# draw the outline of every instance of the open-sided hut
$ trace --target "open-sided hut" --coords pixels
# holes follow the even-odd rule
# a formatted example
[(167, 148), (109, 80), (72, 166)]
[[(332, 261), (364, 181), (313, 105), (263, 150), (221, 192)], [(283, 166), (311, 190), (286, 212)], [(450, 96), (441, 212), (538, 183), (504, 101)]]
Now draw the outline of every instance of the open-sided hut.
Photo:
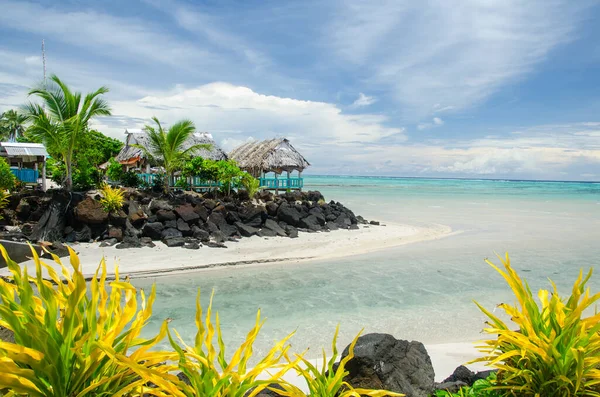
[[(127, 136), (125, 144), (115, 158), (119, 163), (123, 164), (125, 171), (134, 170), (138, 171), (143, 181), (151, 183), (157, 175), (153, 172), (152, 165), (143, 150), (136, 146), (149, 147), (150, 141), (148, 134), (144, 132), (137, 132), (133, 133), (126, 131)], [(227, 155), (216, 143), (210, 133), (193, 133), (183, 146), (183, 150), (195, 145), (202, 144), (210, 145), (209, 148), (201, 148), (195, 151), (194, 155), (205, 159), (218, 160), (227, 160)]]
[[(126, 131), (127, 136), (125, 144), (116, 157), (117, 161), (124, 165), (126, 170), (138, 169), (150, 174), (151, 165), (146, 156), (143, 150), (136, 146), (149, 147), (149, 138), (146, 132), (139, 132), (131, 133)], [(192, 146), (200, 144), (206, 144), (210, 145), (210, 149), (203, 148), (196, 150), (195, 155), (206, 159), (217, 160), (223, 160), (227, 159), (227, 155), (215, 142), (211, 134), (207, 133), (194, 133), (183, 145), (184, 150)]]
[(46, 162), (48, 154), (43, 144), (35, 143), (5, 142), (0, 142), (0, 156), (6, 159), (12, 172), (18, 180), (26, 184), (37, 185), (40, 183), (42, 190), (46, 191)]
[[(295, 189), (302, 190), (303, 184), (302, 171), (311, 164), (291, 145), (288, 139), (282, 138), (268, 140), (248, 142), (238, 147), (229, 153), (229, 158), (236, 161), (239, 167), (260, 179), (261, 186), (265, 188), (277, 190), (282, 189)], [(297, 171), (297, 176), (292, 176), (293, 171)], [(274, 176), (268, 176), (271, 172)]]

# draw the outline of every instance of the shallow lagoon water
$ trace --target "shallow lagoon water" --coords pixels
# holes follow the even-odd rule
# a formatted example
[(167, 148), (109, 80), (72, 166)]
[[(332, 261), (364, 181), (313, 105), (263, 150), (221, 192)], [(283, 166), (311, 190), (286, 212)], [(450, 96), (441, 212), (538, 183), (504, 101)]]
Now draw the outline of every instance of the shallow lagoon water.
[[(509, 251), (515, 268), (528, 280), (534, 290), (549, 286), (547, 277), (552, 278), (562, 291), (568, 291), (580, 269), (597, 265), (600, 254), (600, 184), (584, 183), (452, 180), (386, 178), (327, 177), (308, 176), (305, 181), (305, 188), (320, 190), (328, 200), (340, 201), (367, 219), (419, 225), (437, 223), (451, 226), (457, 233), (442, 239), (403, 246), (390, 250), (336, 260), (221, 269), (149, 280), (134, 280), (134, 284), (147, 289), (152, 282), (157, 283), (157, 297), (154, 310), (155, 316), (146, 331), (149, 335), (157, 331), (161, 321), (168, 318), (185, 339), (191, 342), (195, 333), (194, 312), (196, 293), (200, 287), (205, 307), (211, 291), (215, 291), (214, 308), (219, 311), (226, 342), (239, 345), (253, 324), (257, 308), (268, 319), (256, 347), (257, 352), (265, 351), (273, 342), (296, 330), (292, 343), (298, 352), (310, 347), (315, 356), (322, 346), (328, 346), (337, 324), (341, 324), (340, 347), (346, 344), (357, 331), (390, 333), (400, 338), (431, 343), (465, 342), (480, 339), (484, 318), (473, 303), (474, 299), (490, 308), (501, 302), (514, 301), (501, 277), (484, 262), (484, 258)], [(589, 283), (596, 292), (600, 286), (600, 274)], [(210, 255), (210, 250), (201, 249), (197, 255)]]

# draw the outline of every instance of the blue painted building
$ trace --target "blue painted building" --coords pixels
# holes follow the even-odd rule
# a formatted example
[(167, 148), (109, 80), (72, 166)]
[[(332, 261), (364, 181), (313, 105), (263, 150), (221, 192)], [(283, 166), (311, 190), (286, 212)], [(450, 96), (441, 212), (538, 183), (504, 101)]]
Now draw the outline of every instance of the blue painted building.
[(42, 144), (32, 143), (6, 142), (0, 142), (0, 156), (4, 158), (10, 166), (11, 170), (18, 180), (26, 184), (36, 186), (41, 186), (42, 190), (46, 191), (46, 161), (48, 157), (48, 153)]

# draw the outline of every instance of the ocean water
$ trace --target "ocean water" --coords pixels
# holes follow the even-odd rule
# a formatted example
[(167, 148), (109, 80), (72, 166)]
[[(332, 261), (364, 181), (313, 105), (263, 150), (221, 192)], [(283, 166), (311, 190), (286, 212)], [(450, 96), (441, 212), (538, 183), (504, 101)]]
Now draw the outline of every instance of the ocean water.
[[(473, 304), (473, 299), (492, 309), (498, 303), (515, 301), (503, 279), (484, 262), (485, 258), (495, 259), (495, 253), (510, 253), (513, 265), (535, 290), (549, 287), (548, 277), (556, 282), (561, 291), (568, 292), (579, 271), (598, 265), (600, 256), (600, 184), (588, 183), (547, 182), (307, 176), (304, 188), (321, 191), (327, 200), (339, 201), (367, 219), (417, 225), (446, 224), (457, 232), (449, 237), (344, 259), (295, 264), (221, 269), (182, 276), (161, 277), (154, 280), (134, 280), (135, 285), (147, 288), (154, 281), (158, 287), (153, 320), (145, 331), (149, 334), (156, 332), (162, 320), (172, 318), (171, 324), (191, 343), (195, 334), (194, 303), (198, 289), (202, 289), (203, 305), (207, 303), (211, 291), (215, 290), (214, 309), (219, 311), (225, 340), (232, 345), (240, 344), (252, 326), (258, 309), (268, 318), (256, 346), (257, 353), (263, 352), (276, 340), (296, 330), (292, 343), (296, 352), (311, 348), (310, 356), (317, 356), (322, 346), (329, 346), (336, 324), (341, 328), (339, 345), (342, 349), (358, 331), (391, 333), (398, 338), (421, 341), (430, 344), (480, 340), (485, 318)], [(594, 292), (600, 290), (600, 274), (589, 283)], [(210, 250), (200, 250), (198, 255), (210, 255)]]

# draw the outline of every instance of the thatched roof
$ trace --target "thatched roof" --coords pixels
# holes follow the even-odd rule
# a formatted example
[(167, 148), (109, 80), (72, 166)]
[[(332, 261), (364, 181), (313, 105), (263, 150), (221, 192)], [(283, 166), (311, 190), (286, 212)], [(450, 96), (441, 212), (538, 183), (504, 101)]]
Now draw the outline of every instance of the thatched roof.
[(258, 174), (261, 172), (274, 172), (291, 171), (295, 170), (300, 171), (311, 165), (290, 143), (287, 139), (283, 138), (269, 140), (249, 142), (238, 147), (229, 153), (229, 158), (236, 161), (240, 168), (254, 174)]
[[(141, 149), (132, 145), (138, 145), (148, 147), (149, 145), (149, 137), (145, 132), (137, 133), (130, 133), (126, 131), (127, 135), (125, 144), (121, 150), (116, 156), (116, 160), (122, 163), (133, 163), (145, 158), (145, 154)], [(184, 150), (192, 146), (199, 144), (211, 144), (211, 150), (204, 149), (200, 149), (195, 152), (195, 155), (204, 158), (214, 160), (222, 160), (227, 159), (227, 155), (215, 142), (211, 134), (207, 133), (194, 133), (183, 145)]]

